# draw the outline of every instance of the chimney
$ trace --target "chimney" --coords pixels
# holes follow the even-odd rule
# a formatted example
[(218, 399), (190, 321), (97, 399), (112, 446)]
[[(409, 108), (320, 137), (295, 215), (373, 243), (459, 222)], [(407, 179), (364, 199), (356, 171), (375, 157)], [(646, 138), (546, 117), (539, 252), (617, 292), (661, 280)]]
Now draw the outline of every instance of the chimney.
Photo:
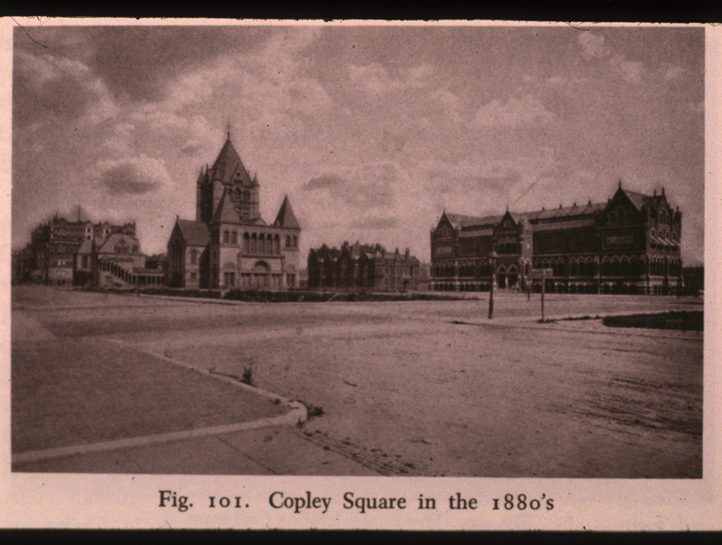
[(405, 250), (405, 255), (406, 259), (409, 259), (410, 257), (410, 248), (407, 247)]

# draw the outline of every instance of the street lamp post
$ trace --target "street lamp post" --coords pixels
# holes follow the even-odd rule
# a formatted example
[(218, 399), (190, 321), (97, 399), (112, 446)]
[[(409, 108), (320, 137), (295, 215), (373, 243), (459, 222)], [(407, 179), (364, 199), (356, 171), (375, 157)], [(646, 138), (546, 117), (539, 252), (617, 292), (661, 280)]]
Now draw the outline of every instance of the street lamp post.
[(490, 288), (489, 309), (489, 314), (488, 318), (493, 320), (494, 301), (493, 297), (494, 295), (495, 273), (495, 265), (497, 257), (497, 253), (493, 250), (489, 255), (489, 259), (491, 267), (491, 284)]

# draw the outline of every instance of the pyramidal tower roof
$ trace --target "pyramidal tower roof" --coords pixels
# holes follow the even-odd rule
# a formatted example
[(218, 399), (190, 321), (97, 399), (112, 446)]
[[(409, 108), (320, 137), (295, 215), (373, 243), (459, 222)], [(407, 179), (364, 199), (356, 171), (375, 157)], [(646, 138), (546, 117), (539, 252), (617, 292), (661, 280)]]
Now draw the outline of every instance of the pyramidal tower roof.
[(240, 218), (236, 209), (232, 202), (228, 198), (228, 190), (224, 188), (224, 191), (211, 221), (210, 224), (225, 223), (241, 223)]
[(211, 169), (211, 180), (218, 180), (227, 183), (238, 177), (245, 184), (251, 184), (251, 179), (239, 156), (232, 143), (229, 132), (228, 137)]
[(273, 226), (295, 229), (301, 229), (300, 225), (297, 220), (291, 206), (288, 196), (286, 195), (280, 208)]

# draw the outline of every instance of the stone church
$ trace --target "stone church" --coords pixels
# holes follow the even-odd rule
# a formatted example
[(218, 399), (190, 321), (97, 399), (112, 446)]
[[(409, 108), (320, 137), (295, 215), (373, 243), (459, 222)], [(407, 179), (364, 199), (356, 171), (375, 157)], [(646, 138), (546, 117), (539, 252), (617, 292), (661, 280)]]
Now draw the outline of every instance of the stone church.
[(212, 167), (202, 168), (196, 184), (196, 221), (177, 219), (168, 243), (168, 278), (170, 287), (217, 289), (290, 289), (298, 286), (300, 266), (299, 248), (301, 227), (293, 212), (289, 198), (285, 197), (274, 222), (270, 225), (260, 216), (260, 185), (256, 176), (250, 177), (231, 141), (230, 132), (227, 139)]

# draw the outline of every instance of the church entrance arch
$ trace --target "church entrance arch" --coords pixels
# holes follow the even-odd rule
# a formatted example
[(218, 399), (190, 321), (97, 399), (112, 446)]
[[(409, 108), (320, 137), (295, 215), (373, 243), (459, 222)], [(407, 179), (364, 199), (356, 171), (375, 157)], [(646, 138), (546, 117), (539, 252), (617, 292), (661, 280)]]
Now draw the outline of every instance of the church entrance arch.
[(515, 265), (511, 265), (508, 272), (508, 287), (513, 287), (517, 284), (518, 278), (518, 271), (516, 266)]
[(268, 287), (270, 282), (270, 266), (264, 261), (258, 261), (254, 266), (252, 273), (252, 287), (256, 289), (262, 289)]
[(500, 266), (498, 270), (497, 277), (497, 283), (499, 288), (503, 289), (507, 287), (507, 280), (506, 269), (504, 266)]

